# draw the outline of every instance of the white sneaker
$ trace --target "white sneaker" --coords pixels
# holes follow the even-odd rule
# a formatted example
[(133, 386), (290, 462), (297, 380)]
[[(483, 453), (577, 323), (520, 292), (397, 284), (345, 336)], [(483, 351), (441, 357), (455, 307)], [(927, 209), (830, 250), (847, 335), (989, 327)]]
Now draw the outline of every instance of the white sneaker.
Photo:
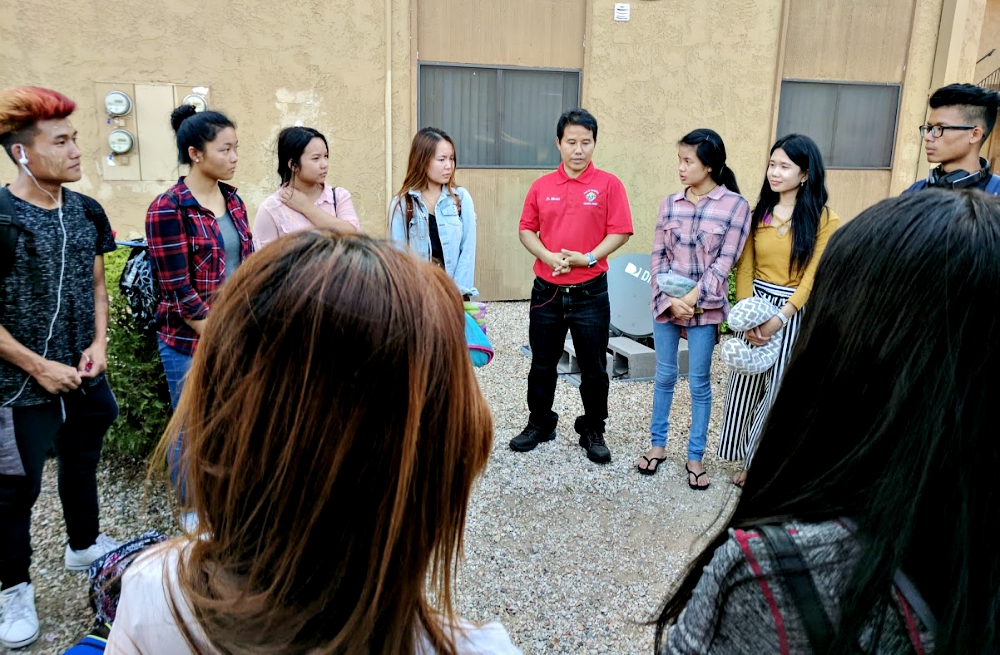
[(115, 549), (121, 546), (121, 544), (102, 533), (97, 538), (94, 544), (88, 548), (83, 550), (72, 550), (67, 542), (65, 549), (65, 566), (68, 570), (77, 571), (82, 571), (87, 570), (91, 563), (98, 558)]
[(24, 647), (36, 641), (39, 635), (39, 623), (35, 607), (33, 585), (25, 582), (3, 591), (0, 595), (4, 609), (0, 623), (0, 645), (13, 649)]

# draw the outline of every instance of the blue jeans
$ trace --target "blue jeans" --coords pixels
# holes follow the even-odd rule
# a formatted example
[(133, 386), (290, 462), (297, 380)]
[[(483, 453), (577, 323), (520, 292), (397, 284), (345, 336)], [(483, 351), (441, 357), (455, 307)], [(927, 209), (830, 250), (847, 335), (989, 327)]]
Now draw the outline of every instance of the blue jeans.
[[(171, 401), (172, 409), (176, 411), (186, 376), (191, 366), (192, 356), (181, 353), (158, 339), (157, 343), (167, 382)], [(182, 501), (186, 500), (183, 485), (179, 484), (181, 475), (179, 469), (182, 441), (180, 435), (168, 453), (167, 458), (171, 481), (178, 490)]]
[[(716, 344), (718, 325), (686, 327), (689, 352), (689, 383), (691, 395), (692, 413), (690, 436), (688, 444), (688, 460), (701, 461), (706, 447), (708, 426), (711, 411), (712, 395), (710, 374), (713, 351)], [(672, 323), (654, 321), (654, 341), (657, 364), (654, 382), (654, 394), (651, 427), (651, 441), (653, 446), (666, 447), (671, 407), (678, 375), (678, 350), (681, 333), (681, 327)]]
[(554, 431), (559, 417), (552, 409), (557, 379), (557, 365), (563, 352), (567, 331), (571, 333), (581, 372), (580, 392), (584, 411), (584, 423), (595, 430), (603, 434), (608, 413), (609, 380), (606, 368), (606, 361), (610, 324), (610, 308), (606, 275), (602, 275), (592, 280), (574, 286), (558, 286), (536, 278), (532, 288), (529, 325), (529, 341), (532, 353), (532, 360), (528, 378), (527, 400), (530, 413), (529, 423), (546, 432)]

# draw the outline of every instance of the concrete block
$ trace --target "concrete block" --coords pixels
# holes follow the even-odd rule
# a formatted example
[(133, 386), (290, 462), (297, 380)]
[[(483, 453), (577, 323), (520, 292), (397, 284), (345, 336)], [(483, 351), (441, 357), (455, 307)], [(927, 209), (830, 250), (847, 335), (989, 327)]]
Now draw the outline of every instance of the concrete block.
[(627, 337), (616, 337), (609, 340), (609, 349), (614, 355), (616, 369), (626, 369), (628, 378), (637, 379), (652, 378), (655, 374), (656, 362), (655, 351)]
[(564, 346), (564, 351), (557, 366), (557, 371), (561, 374), (576, 374), (580, 373), (580, 368), (571, 337), (567, 337)]
[(678, 356), (678, 371), (679, 375), (689, 375), (689, 358), (688, 341), (685, 339), (681, 339), (679, 343)]

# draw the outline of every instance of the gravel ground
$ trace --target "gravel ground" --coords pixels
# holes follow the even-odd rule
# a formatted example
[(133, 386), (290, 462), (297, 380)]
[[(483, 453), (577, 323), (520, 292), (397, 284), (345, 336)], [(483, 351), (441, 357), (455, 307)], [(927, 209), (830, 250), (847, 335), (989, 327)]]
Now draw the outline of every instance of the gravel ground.
[[(495, 417), (495, 443), (488, 467), (473, 494), (466, 533), (465, 562), (458, 573), (458, 613), (473, 621), (501, 620), (518, 646), (527, 653), (649, 653), (652, 649), (653, 630), (645, 625), (697, 549), (721, 527), (720, 518), (734, 507), (738, 491), (726, 480), (740, 465), (716, 458), (725, 376), (717, 357), (712, 374), (714, 399), (705, 464), (713, 483), (705, 493), (688, 489), (684, 472), (687, 433), (690, 423), (690, 395), (684, 379), (677, 386), (667, 458), (657, 476), (640, 476), (633, 463), (649, 446), (652, 382), (611, 382), (610, 411), (606, 439), (614, 457), (609, 465), (591, 464), (578, 444), (571, 422), (582, 410), (578, 389), (564, 380), (559, 381), (554, 405), (561, 418), (558, 438), (529, 453), (513, 453), (506, 445), (527, 423), (526, 382), (530, 361), (518, 351), (527, 341), (527, 302), (490, 303), (487, 326), (498, 356), (478, 375)], [(54, 462), (46, 467), (41, 498), (36, 506), (32, 531), (35, 554), (32, 572), (41, 624), (41, 640), (18, 653), (60, 653), (89, 629), (93, 618), (86, 601), (86, 573), (69, 573), (61, 566), (65, 533), (56, 491)], [(144, 493), (145, 463), (118, 459), (102, 463), (100, 478), (103, 529), (117, 539), (129, 538), (151, 527), (172, 534), (172, 522), (161, 493)]]

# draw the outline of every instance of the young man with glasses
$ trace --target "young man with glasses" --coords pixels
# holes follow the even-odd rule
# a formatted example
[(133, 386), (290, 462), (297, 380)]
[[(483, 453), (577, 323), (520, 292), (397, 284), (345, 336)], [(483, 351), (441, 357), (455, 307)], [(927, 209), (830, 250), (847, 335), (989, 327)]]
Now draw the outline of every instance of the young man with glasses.
[(1000, 176), (992, 174), (988, 160), (979, 156), (981, 149), (996, 124), (1000, 102), (1000, 93), (970, 84), (953, 84), (937, 90), (931, 97), (929, 103), (931, 109), (927, 124), (919, 128), (929, 162), (937, 164), (925, 180), (920, 180), (907, 189), (906, 193), (929, 188), (962, 189), (975, 188), (1000, 196)]

